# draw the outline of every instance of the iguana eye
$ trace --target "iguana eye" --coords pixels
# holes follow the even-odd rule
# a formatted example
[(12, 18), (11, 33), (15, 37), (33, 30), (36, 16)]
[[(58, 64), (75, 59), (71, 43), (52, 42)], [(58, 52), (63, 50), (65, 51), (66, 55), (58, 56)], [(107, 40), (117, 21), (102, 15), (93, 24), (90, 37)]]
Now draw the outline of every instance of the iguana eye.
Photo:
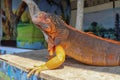
[(45, 23), (40, 23), (41, 27), (43, 30), (47, 30), (49, 27), (49, 25)]
[(43, 24), (43, 28), (46, 29), (49, 27), (47, 24)]
[(37, 15), (39, 15), (39, 19), (40, 18), (44, 15), (40, 13)]

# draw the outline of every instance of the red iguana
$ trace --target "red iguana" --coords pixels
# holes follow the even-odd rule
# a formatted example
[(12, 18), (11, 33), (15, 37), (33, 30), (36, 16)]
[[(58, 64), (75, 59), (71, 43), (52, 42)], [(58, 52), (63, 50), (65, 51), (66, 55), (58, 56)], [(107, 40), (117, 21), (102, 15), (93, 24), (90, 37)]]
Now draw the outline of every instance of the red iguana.
[[(80, 31), (77, 30), (69, 25), (68, 25), (58, 16), (53, 14), (47, 13), (41, 11), (37, 13), (36, 14), (31, 16), (32, 18), (33, 23), (37, 25), (38, 28), (42, 30), (45, 36), (47, 36), (46, 39), (48, 43), (48, 50), (51, 56), (55, 53), (57, 55), (44, 64), (40, 66), (38, 66), (34, 68), (29, 72), (28, 77), (33, 73), (38, 74), (43, 70), (52, 69), (59, 67), (65, 60), (65, 55), (69, 56), (81, 62), (89, 65), (102, 66), (115, 66), (120, 65), (120, 42), (115, 41), (99, 37), (92, 34), (87, 33)], [(23, 0), (26, 1), (27, 3), (27, 0)], [(29, 4), (28, 5), (29, 7)]]

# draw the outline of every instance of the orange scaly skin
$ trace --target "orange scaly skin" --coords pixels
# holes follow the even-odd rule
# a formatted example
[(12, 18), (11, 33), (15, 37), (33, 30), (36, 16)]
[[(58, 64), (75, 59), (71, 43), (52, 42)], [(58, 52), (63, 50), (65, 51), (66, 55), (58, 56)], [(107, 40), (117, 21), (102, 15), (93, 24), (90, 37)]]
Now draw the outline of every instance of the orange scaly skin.
[[(28, 78), (29, 77), (34, 73), (37, 75), (42, 71), (44, 70), (57, 68), (58, 67), (64, 62), (65, 58), (65, 54), (81, 62), (89, 65), (104, 66), (115, 66), (120, 65), (120, 42), (115, 41), (99, 37), (92, 34), (91, 34), (76, 30), (76, 29), (68, 25), (58, 16), (40, 11), (41, 12), (37, 11), (36, 12), (33, 16), (34, 11), (30, 9), (33, 9), (38, 10), (38, 8), (34, 2), (30, 0), (22, 0), (25, 1), (29, 6), (29, 8), (31, 15), (33, 23), (36, 24), (39, 29), (41, 29), (44, 34), (45, 37), (47, 42), (48, 42), (48, 47), (49, 55), (52, 56), (53, 56), (55, 52), (56, 54), (57, 55), (44, 64), (43, 65), (32, 68), (28, 74)], [(31, 6), (32, 5), (34, 6)]]
[(91, 65), (102, 66), (115, 66), (120, 65), (120, 42), (115, 41), (111, 40), (96, 36), (92, 34), (91, 34), (76, 30), (76, 29), (68, 25), (61, 19), (58, 16), (43, 12), (41, 12), (32, 17), (34, 24), (35, 24), (48, 35), (48, 49), (50, 50), (54, 50), (54, 47), (58, 46), (56, 45), (61, 45), (63, 48), (65, 52), (65, 54), (83, 63)]
[[(57, 55), (44, 64), (44, 66), (41, 70), (41, 66), (33, 68), (28, 75), (29, 76), (33, 73), (38, 74), (40, 71), (48, 69), (53, 69), (58, 67), (64, 62), (65, 58), (65, 54), (81, 62), (89, 65), (104, 66), (115, 66), (120, 65), (120, 42), (115, 41), (99, 37), (92, 34), (87, 33), (80, 31), (77, 30), (68, 25), (62, 20), (58, 17), (58, 16), (43, 12), (41, 12), (32, 17), (33, 22), (37, 25), (37, 27), (41, 29), (48, 37), (48, 49), (50, 53), (50, 57), (52, 53), (53, 55), (55, 51)], [(57, 49), (55, 48), (59, 46), (60, 48)], [(58, 58), (58, 54), (60, 55)], [(60, 60), (61, 59), (63, 60)]]

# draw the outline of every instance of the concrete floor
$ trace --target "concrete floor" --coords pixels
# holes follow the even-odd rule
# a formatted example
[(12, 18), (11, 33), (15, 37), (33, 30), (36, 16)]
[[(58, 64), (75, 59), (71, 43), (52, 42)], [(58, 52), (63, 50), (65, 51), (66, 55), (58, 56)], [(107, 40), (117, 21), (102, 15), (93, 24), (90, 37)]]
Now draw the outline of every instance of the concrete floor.
[[(59, 68), (54, 70), (50, 70), (42, 71), (39, 76), (39, 77), (49, 80), (120, 80), (120, 66), (110, 67), (98, 67), (94, 66), (86, 65), (74, 60), (75, 59), (67, 58), (63, 65)], [(16, 54), (12, 55), (10, 54), (2, 55), (0, 56), (0, 60), (5, 62), (11, 65), (23, 70), (24, 71), (28, 72), (28, 68), (30, 68), (34, 66), (36, 63), (36, 65), (40, 65), (46, 62), (47, 60), (46, 55), (47, 57), (47, 50), (35, 50), (35, 51), (20, 53), (22, 54)]]

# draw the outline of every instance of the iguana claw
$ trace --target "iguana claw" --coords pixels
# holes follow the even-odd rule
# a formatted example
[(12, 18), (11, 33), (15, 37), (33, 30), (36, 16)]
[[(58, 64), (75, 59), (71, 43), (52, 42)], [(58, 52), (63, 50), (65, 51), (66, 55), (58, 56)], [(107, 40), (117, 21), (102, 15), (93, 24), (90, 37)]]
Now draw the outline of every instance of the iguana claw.
[(30, 71), (27, 76), (29, 78), (32, 74), (39, 75), (40, 72), (44, 70), (47, 70), (48, 69), (46, 65), (44, 64), (40, 66), (36, 66), (33, 68), (29, 69)]
[(55, 50), (56, 54), (56, 56), (49, 60), (44, 64), (40, 66), (34, 66), (34, 68), (29, 69), (30, 71), (27, 76), (29, 78), (32, 74), (39, 75), (40, 72), (44, 70), (53, 69), (58, 68), (65, 60), (65, 53), (63, 48), (61, 47), (63, 46), (56, 46)]

